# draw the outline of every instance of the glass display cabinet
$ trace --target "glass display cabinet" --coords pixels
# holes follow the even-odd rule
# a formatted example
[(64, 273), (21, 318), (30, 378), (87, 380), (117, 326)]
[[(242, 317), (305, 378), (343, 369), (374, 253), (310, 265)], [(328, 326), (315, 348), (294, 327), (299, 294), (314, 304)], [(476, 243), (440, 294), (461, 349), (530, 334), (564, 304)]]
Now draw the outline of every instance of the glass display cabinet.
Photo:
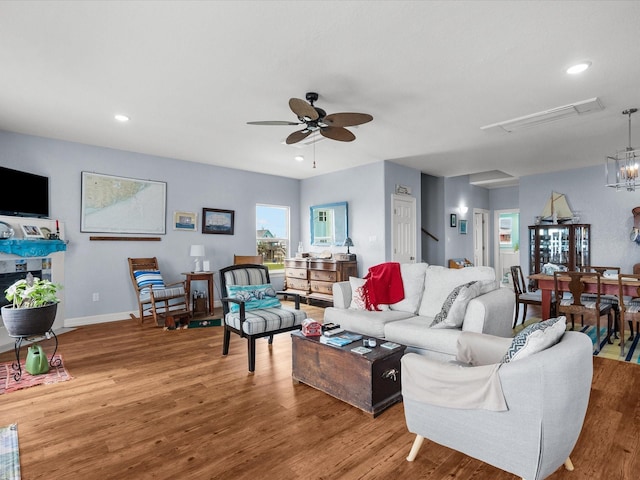
[(540, 273), (544, 264), (551, 263), (565, 266), (570, 272), (581, 266), (590, 265), (590, 224), (575, 224), (557, 225), (551, 224), (529, 226), (529, 253), (530, 259), (529, 274)]

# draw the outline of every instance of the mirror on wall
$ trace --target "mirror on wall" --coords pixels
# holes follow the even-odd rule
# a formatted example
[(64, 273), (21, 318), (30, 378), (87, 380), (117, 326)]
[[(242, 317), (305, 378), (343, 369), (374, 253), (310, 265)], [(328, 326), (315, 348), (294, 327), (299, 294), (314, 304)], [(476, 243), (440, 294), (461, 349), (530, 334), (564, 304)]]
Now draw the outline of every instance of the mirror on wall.
[(337, 202), (328, 204), (312, 206), (310, 210), (311, 246), (342, 246), (348, 235), (348, 211), (347, 202)]

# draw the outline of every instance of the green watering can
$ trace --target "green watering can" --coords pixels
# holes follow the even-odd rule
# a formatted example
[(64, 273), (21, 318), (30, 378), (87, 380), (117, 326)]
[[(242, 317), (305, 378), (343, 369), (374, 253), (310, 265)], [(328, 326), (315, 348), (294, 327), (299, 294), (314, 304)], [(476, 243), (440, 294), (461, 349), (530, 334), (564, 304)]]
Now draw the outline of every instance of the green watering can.
[(28, 347), (28, 351), (26, 360), (25, 364), (25, 368), (28, 373), (32, 375), (43, 374), (49, 372), (49, 365), (47, 357), (43, 350), (41, 346), (37, 344), (32, 344), (34, 345)]

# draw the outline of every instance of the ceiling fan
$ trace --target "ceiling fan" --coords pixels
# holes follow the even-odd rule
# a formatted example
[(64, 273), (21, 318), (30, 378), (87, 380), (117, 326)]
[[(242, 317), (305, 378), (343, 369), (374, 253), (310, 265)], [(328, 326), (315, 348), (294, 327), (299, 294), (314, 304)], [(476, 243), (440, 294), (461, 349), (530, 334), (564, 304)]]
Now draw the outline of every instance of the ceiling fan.
[(253, 125), (305, 125), (304, 129), (291, 133), (286, 140), (286, 144), (293, 144), (301, 141), (314, 132), (318, 131), (323, 136), (327, 138), (339, 141), (348, 142), (355, 140), (355, 135), (344, 127), (360, 125), (370, 121), (374, 118), (370, 114), (356, 113), (336, 113), (327, 115), (325, 110), (314, 106), (314, 102), (318, 99), (318, 93), (314, 92), (308, 92), (305, 97), (307, 101), (297, 98), (291, 98), (289, 101), (289, 106), (293, 112), (298, 118), (299, 122), (281, 121), (255, 121), (246, 123)]

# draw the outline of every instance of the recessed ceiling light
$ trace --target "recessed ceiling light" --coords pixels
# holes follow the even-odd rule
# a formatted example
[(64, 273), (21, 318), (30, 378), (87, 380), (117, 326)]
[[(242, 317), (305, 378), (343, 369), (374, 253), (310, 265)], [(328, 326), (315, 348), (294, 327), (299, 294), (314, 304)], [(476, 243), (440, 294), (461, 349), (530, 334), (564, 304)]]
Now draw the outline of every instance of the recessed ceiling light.
[(122, 114), (118, 114), (114, 115), (114, 117), (117, 121), (124, 122), (126, 122), (130, 120), (131, 119), (127, 116)]
[(577, 64), (573, 65), (566, 70), (567, 75), (568, 74), (572, 74), (572, 75), (581, 73), (588, 69), (591, 65), (591, 62), (587, 61), (585, 61)]
[(304, 157), (300, 155), (296, 156), (295, 155), (294, 159), (299, 162), (300, 162), (304, 161)]

